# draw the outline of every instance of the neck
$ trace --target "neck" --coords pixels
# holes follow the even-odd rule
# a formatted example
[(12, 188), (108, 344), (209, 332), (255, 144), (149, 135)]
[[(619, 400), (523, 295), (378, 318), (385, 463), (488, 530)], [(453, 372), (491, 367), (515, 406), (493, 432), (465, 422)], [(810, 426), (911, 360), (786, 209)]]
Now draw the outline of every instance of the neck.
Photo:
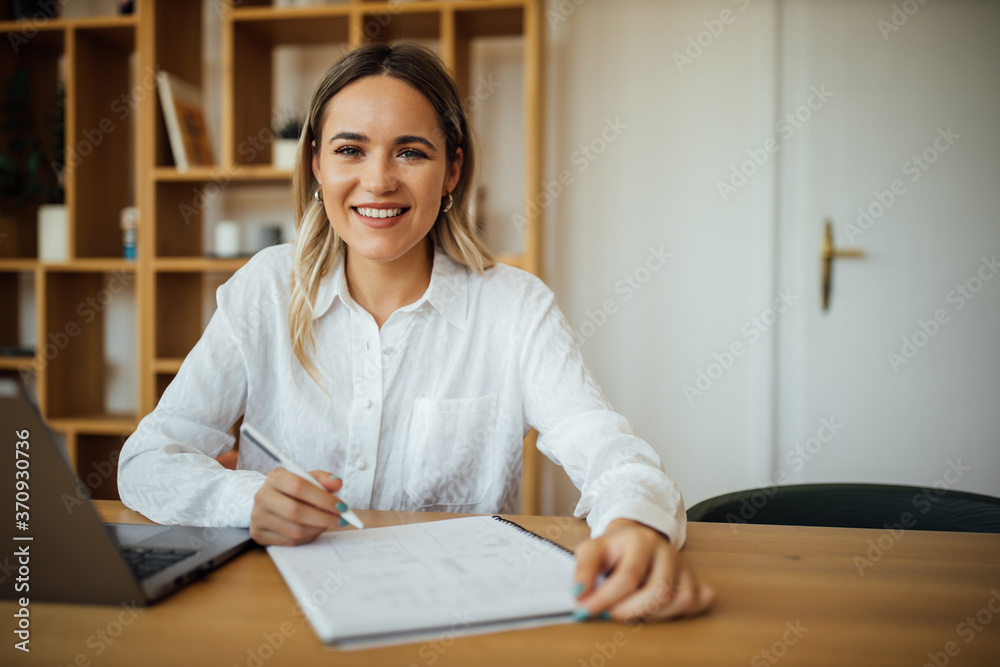
[(345, 248), (345, 273), (350, 294), (354, 301), (371, 314), (380, 328), (394, 311), (418, 300), (424, 293), (429, 285), (433, 264), (433, 250), (429, 240), (425, 239), (423, 243), (417, 245), (403, 256), (391, 261), (371, 261)]

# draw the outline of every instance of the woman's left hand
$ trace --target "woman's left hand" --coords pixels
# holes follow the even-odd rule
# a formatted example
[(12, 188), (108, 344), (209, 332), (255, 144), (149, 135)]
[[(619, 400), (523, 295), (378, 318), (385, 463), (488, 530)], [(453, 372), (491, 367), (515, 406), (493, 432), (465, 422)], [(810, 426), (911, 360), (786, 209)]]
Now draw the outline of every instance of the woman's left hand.
[[(574, 580), (579, 595), (576, 616), (580, 619), (600, 617), (629, 622), (666, 619), (699, 614), (711, 608), (715, 600), (715, 591), (706, 584), (699, 582), (679, 551), (664, 535), (646, 525), (627, 519), (615, 519), (600, 537), (584, 542), (577, 550), (577, 565)], [(606, 580), (595, 588), (597, 576), (608, 573)]]

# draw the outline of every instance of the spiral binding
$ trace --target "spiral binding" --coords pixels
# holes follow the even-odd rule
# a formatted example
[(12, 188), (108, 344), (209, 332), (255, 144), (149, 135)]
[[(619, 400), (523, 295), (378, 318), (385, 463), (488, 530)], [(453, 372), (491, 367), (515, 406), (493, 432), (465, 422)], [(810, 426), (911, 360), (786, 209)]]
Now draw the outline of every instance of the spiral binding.
[(513, 527), (525, 534), (536, 539), (546, 542), (555, 547), (561, 551), (566, 553), (575, 558), (575, 554), (569, 549), (553, 541), (525, 528), (519, 524), (497, 515), (493, 515), (492, 518), (500, 522)]

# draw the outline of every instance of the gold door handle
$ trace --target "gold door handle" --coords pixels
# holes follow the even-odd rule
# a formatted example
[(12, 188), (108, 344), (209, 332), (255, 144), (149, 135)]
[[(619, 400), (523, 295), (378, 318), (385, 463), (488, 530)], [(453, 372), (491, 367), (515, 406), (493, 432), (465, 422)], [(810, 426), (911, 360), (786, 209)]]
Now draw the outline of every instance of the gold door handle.
[(833, 240), (832, 223), (828, 218), (825, 222), (825, 230), (821, 253), (822, 263), (822, 307), (824, 311), (829, 309), (832, 281), (832, 266), (834, 258), (862, 258), (866, 256), (865, 250), (855, 248), (835, 248)]

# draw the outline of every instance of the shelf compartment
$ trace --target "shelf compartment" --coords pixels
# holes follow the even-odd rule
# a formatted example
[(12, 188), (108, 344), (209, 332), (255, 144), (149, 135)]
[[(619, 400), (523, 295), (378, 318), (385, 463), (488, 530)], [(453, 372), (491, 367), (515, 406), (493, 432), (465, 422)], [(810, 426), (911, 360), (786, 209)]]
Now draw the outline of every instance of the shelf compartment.
[[(34, 284), (35, 273), (30, 271), (0, 272), (0, 313), (4, 313), (0, 320), (0, 355), (10, 354), (2, 348), (13, 347), (22, 347), (33, 348), (35, 344), (32, 325), (34, 307), (37, 302), (37, 291)], [(9, 369), (19, 369), (33, 366), (35, 359), (33, 354), (29, 356), (0, 356), (0, 368)]]
[(345, 5), (331, 5), (322, 7), (292, 8), (274, 10), (268, 9), (257, 10), (250, 8), (233, 12), (233, 23), (238, 31), (252, 36), (260, 43), (270, 46), (293, 44), (301, 45), (314, 44), (327, 44), (332, 42), (347, 41), (349, 20), (351, 8)]
[(117, 485), (118, 462), (121, 449), (129, 433), (115, 435), (77, 432), (75, 436), (75, 450), (74, 465), (76, 475), (93, 499), (104, 500), (120, 500)]
[(350, 11), (346, 5), (290, 11), (258, 10), (249, 8), (243, 12), (232, 11), (233, 21), (224, 23), (223, 42), (223, 69), (232, 74), (225, 78), (222, 98), (223, 136), (223, 162), (236, 165), (271, 166), (273, 137), (271, 129), (275, 105), (274, 79), (276, 50), (283, 47), (332, 47), (349, 43)]
[(106, 335), (121, 313), (119, 307), (129, 308), (135, 300), (135, 273), (126, 271), (108, 272), (64, 270), (45, 270), (41, 282), (42, 332), (37, 364), (42, 373), (40, 386), (45, 417), (51, 420), (91, 418), (120, 418), (120, 415), (109, 415), (107, 392), (112, 388), (113, 372), (108, 368), (116, 353), (125, 354), (135, 343), (134, 321), (131, 331), (114, 330), (114, 350), (108, 346)]
[(76, 257), (86, 258), (122, 256), (122, 235), (119, 225), (120, 210), (135, 203), (134, 182), (134, 138), (132, 118), (134, 111), (126, 102), (132, 92), (130, 57), (135, 51), (135, 26), (130, 24), (110, 26), (99, 24), (92, 27), (79, 27), (72, 32), (72, 76), (77, 92), (67, 96), (67, 116), (76, 120), (68, 125), (66, 163), (67, 201), (71, 202), (71, 228)]
[[(29, 38), (31, 23), (5, 22), (0, 29), (0, 40), (13, 49), (13, 57), (0, 58), (0, 87), (6, 88), (13, 75), (22, 67), (27, 71), (34, 117), (24, 121), (34, 126), (32, 131), (42, 142), (46, 150), (50, 149), (59, 81), (59, 64), (66, 50), (67, 33), (46, 23), (40, 23), (38, 32)], [(39, 200), (26, 202), (13, 213), (0, 213), (0, 258), (37, 258), (37, 212)], [(48, 166), (60, 158), (53, 153), (42, 156), (39, 178), (49, 186), (55, 186), (58, 181), (56, 172)], [(0, 130), (0, 143), (5, 149), (14, 136), (9, 132)], [(0, 202), (0, 211), (9, 209), (13, 202), (6, 199)], [(15, 138), (22, 138), (26, 131), (18, 128)]]
[(202, 319), (203, 299), (206, 278), (199, 272), (179, 272), (177, 273), (158, 273), (155, 278), (156, 286), (156, 311), (155, 348), (156, 358), (182, 358), (187, 355), (201, 336), (203, 330)]
[(169, 181), (158, 183), (155, 188), (156, 257), (186, 257), (203, 255), (202, 234), (204, 213), (208, 191), (204, 188), (193, 187), (190, 181)]
[[(155, 3), (153, 21), (156, 26), (153, 53), (153, 63), (149, 64), (197, 87), (202, 87), (202, 45), (203, 5), (202, 0), (161, 0)], [(156, 166), (163, 167), (174, 165), (161, 104), (157, 91), (155, 110), (153, 153)], [(212, 10), (221, 9), (223, 0), (211, 0)]]
[[(157, 371), (155, 378), (155, 389), (156, 403), (158, 403), (168, 385), (171, 383), (175, 376), (176, 370), (170, 371)], [(179, 369), (181, 363), (178, 363), (177, 368)]]

